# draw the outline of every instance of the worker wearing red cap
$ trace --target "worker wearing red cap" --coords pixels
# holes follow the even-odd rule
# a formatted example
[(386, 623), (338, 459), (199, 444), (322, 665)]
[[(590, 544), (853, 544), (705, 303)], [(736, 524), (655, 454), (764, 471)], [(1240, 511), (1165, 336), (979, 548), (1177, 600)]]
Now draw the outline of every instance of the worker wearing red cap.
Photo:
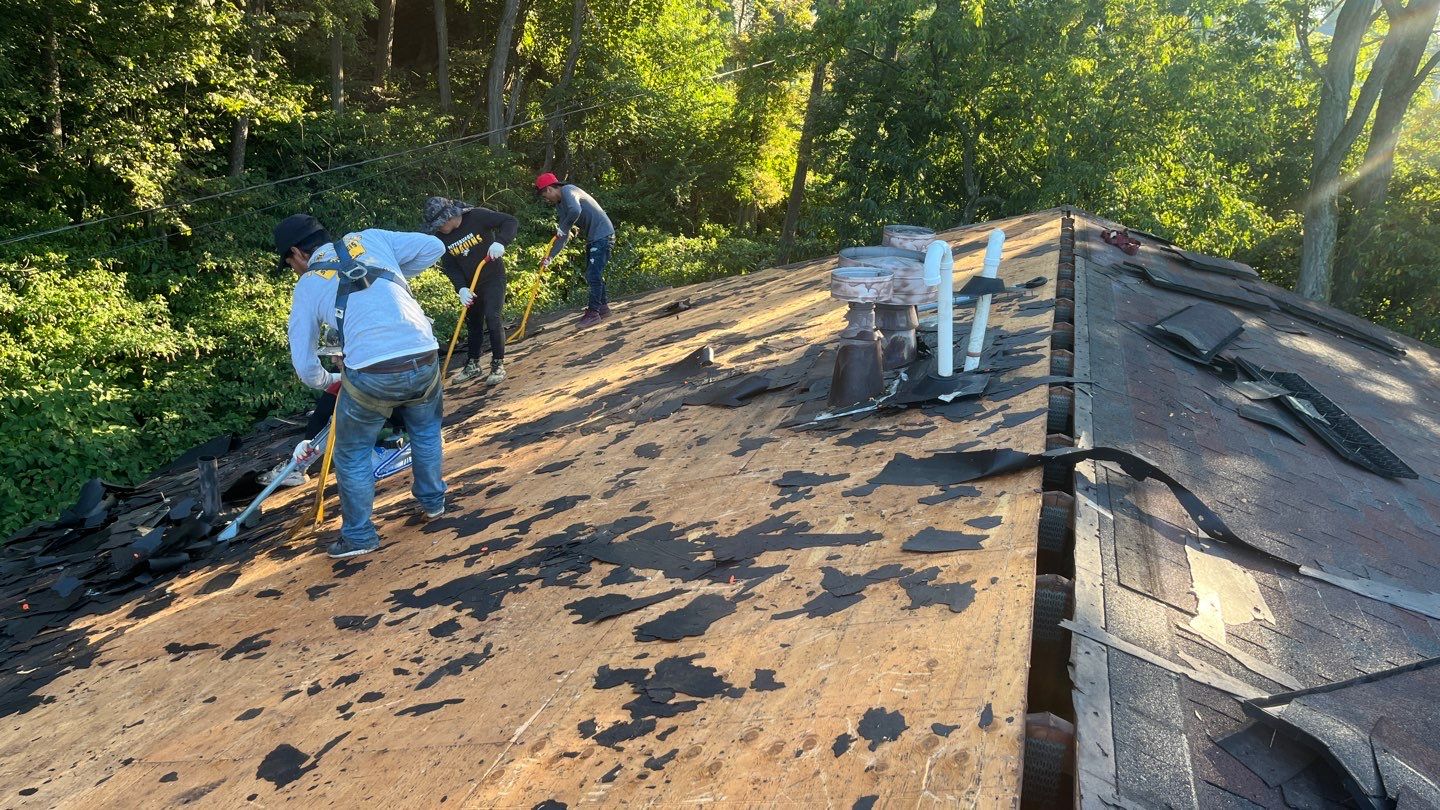
[(578, 186), (561, 182), (554, 173), (546, 172), (536, 177), (535, 186), (540, 196), (550, 205), (557, 207), (557, 231), (555, 241), (549, 253), (541, 262), (546, 268), (566, 245), (572, 228), (578, 225), (586, 241), (585, 279), (589, 287), (588, 306), (576, 324), (582, 328), (595, 325), (610, 314), (603, 275), (614, 244), (615, 230), (607, 214), (593, 197)]

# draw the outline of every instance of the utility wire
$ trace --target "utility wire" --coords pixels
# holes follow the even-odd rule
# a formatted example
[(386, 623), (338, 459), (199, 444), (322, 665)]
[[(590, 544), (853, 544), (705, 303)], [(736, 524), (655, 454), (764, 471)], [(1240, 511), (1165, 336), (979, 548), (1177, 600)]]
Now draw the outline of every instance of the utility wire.
[[(608, 104), (626, 101), (663, 89), (678, 86), (684, 82), (677, 82), (664, 88), (646, 89), (616, 99), (598, 102), (586, 106), (555, 112), (482, 132), (464, 135), (400, 151), (278, 179), (131, 212), (98, 218), (0, 240), (0, 247), (128, 218), (146, 215), (290, 183), (342, 170), (361, 167), (374, 163), (443, 147), (453, 147), (499, 132), (508, 132), (555, 118), (597, 109)], [(761, 62), (713, 74), (706, 79), (715, 81), (746, 71), (774, 64), (778, 59), (770, 59)], [(133, 243), (137, 245), (166, 238), (162, 237)], [(257, 210), (253, 213), (276, 207), (272, 205)]]

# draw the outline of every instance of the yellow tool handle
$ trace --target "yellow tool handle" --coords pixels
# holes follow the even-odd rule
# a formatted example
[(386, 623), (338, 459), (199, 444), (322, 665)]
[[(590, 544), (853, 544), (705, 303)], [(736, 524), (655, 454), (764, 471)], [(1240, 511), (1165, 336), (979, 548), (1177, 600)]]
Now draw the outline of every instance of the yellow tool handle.
[[(470, 307), (462, 307), (453, 335), (448, 347), (444, 364), (441, 371), (442, 379), (448, 371), (449, 364), (458, 341), (463, 324)], [(488, 263), (489, 259), (488, 254), (476, 268), (469, 288), (473, 295), (478, 284), (478, 280), (484, 268)]]
[[(542, 283), (547, 265), (543, 262), (538, 270), (536, 280), (532, 287), (521, 321), (516, 330), (509, 336), (508, 340), (513, 341), (524, 336), (528, 320)], [(549, 256), (558, 237), (558, 233), (550, 241), (545, 252), (545, 256)]]
[(340, 403), (340, 398), (343, 394), (343, 389), (337, 393), (335, 408), (331, 417), (325, 451), (323, 456), (321, 470), (317, 478), (313, 522), (313, 526), (320, 526), (324, 521), (324, 511), (325, 489), (330, 469), (334, 448)]

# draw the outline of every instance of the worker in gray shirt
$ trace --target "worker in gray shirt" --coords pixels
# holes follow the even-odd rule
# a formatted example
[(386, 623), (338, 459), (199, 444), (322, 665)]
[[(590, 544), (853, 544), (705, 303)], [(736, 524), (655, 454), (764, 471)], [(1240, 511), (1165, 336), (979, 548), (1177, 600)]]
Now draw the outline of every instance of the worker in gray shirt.
[(588, 306), (576, 324), (581, 328), (595, 325), (610, 314), (603, 274), (614, 244), (615, 230), (608, 216), (595, 199), (577, 185), (561, 183), (554, 173), (546, 172), (539, 175), (535, 182), (536, 190), (548, 204), (557, 207), (557, 236), (549, 253), (542, 261), (542, 267), (547, 267), (566, 245), (572, 228), (578, 225), (586, 242), (586, 255), (585, 278), (589, 288)]

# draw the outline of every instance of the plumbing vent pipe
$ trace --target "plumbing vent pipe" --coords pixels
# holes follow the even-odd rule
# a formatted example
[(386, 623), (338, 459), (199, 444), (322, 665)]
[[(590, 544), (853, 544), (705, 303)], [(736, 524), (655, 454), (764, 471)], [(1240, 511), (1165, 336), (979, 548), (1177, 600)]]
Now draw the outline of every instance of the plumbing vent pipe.
[(942, 378), (953, 376), (954, 258), (950, 245), (941, 239), (930, 242), (926, 253), (924, 275), (926, 286), (939, 285), (937, 302), (938, 310), (936, 353), (936, 375)]
[[(976, 314), (973, 321), (964, 366), (964, 372), (975, 371), (980, 361), (992, 298), (989, 293), (981, 296), (976, 306)], [(997, 228), (990, 232), (981, 275), (985, 278), (997, 278), (1005, 236), (1003, 230)], [(942, 314), (942, 324), (947, 317), (954, 317)]]

